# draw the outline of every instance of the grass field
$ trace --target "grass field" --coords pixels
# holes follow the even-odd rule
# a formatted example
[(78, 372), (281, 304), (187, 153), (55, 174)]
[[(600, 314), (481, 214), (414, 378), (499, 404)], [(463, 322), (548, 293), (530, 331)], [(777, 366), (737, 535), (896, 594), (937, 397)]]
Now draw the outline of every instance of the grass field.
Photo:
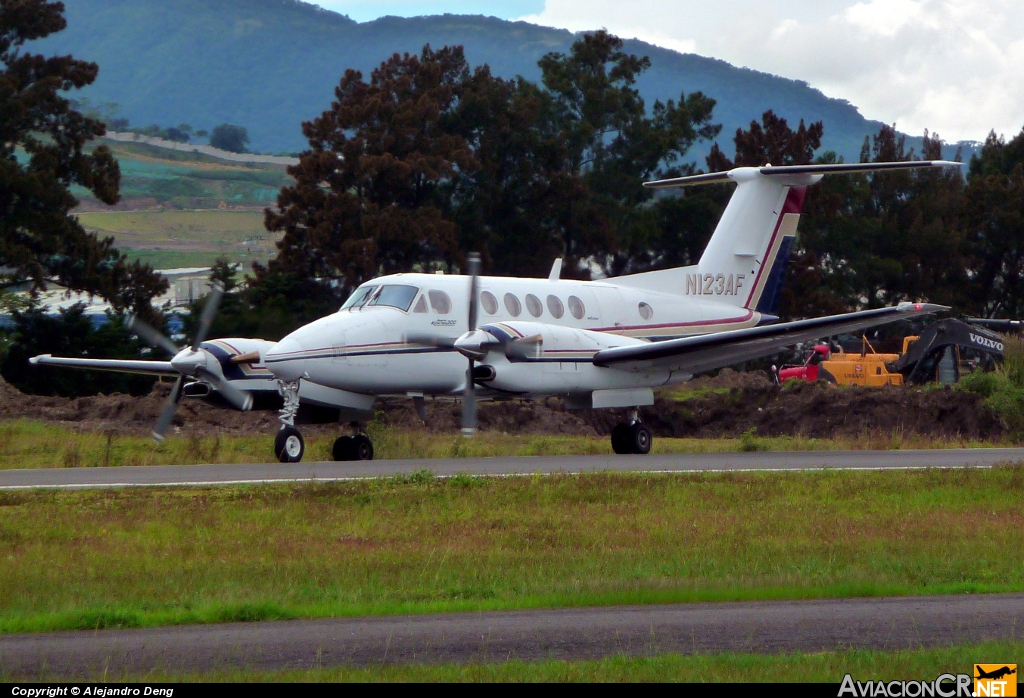
[[(233, 206), (265, 206), (273, 204), (281, 187), (293, 180), (285, 173), (283, 166), (245, 163), (233, 163), (194, 153), (175, 151), (144, 145), (107, 141), (106, 145), (112, 149), (119, 163), (121, 174), (120, 196), (128, 200), (143, 200), (179, 209), (216, 208), (222, 203)], [(75, 186), (72, 192), (81, 199), (96, 202), (86, 189)]]
[(145, 210), (78, 213), (78, 219), (85, 228), (102, 236), (113, 236), (118, 247), (132, 257), (152, 264), (157, 268), (174, 268), (196, 266), (208, 266), (219, 256), (227, 257), (232, 262), (264, 261), (273, 254), (275, 240), (280, 237), (268, 233), (264, 227), (262, 211), (205, 210), (195, 211), (167, 210)]
[(1018, 662), (1024, 657), (1024, 643), (993, 642), (959, 647), (889, 652), (863, 650), (772, 655), (729, 653), (690, 656), (618, 657), (587, 661), (508, 662), (497, 664), (384, 666), (364, 668), (327, 668), (277, 672), (231, 671), (197, 674), (168, 674), (157, 672), (123, 677), (97, 676), (95, 680), (235, 682), (605, 682), (793, 682), (839, 683), (848, 672), (854, 680), (933, 680), (942, 673), (973, 673), (973, 663)]
[[(119, 434), (115, 431), (81, 431), (29, 420), (0, 421), (0, 442), (8, 445), (0, 453), (0, 469), (158, 465), (182, 465), (202, 463), (247, 463), (266, 462), (272, 459), (274, 433), (239, 436), (170, 436), (160, 445), (147, 436)], [(498, 432), (480, 432), (471, 440), (456, 434), (442, 434), (383, 427), (372, 423), (368, 431), (374, 442), (376, 459), (413, 459), (476, 457), (586, 455), (613, 453), (606, 437), (507, 434)], [(737, 438), (704, 439), (690, 438), (656, 438), (653, 443), (653, 453), (695, 453), (753, 451), (842, 450), (982, 447), (996, 445), (991, 443), (933, 439), (897, 433), (893, 434), (870, 434), (848, 439), (811, 439), (796, 437), (763, 438), (750, 434)], [(321, 430), (306, 433), (306, 460), (332, 460), (331, 449), (337, 430)]]
[(143, 263), (149, 264), (155, 269), (161, 270), (212, 266), (214, 262), (221, 258), (227, 259), (230, 263), (242, 263), (242, 273), (251, 273), (251, 262), (258, 261), (264, 264), (273, 255), (266, 250), (240, 251), (236, 249), (220, 250), (184, 250), (158, 249), (146, 250), (142, 249), (120, 248), (130, 260), (137, 260)]
[(1017, 554), (1024, 548), (1024, 468), (1017, 466), (986, 470), (676, 475), (594, 475), (435, 479), (426, 471), (403, 477), (321, 485), (88, 491), (0, 491), (0, 631), (9, 632), (392, 613), (721, 600), (809, 598), (1024, 590), (1024, 570)]
[[(87, 229), (102, 236), (113, 235), (119, 248), (130, 256), (161, 269), (209, 265), (220, 255), (234, 262), (265, 261), (275, 253), (274, 238), (263, 227), (263, 207), (274, 205), (280, 188), (292, 181), (280, 166), (230, 163), (195, 154), (165, 150), (139, 144), (108, 142), (118, 159), (122, 175), (120, 192), (125, 204), (147, 210), (88, 212), (79, 214), (79, 219)], [(86, 190), (75, 186), (74, 194), (94, 207), (99, 205)], [(244, 208), (250, 210), (222, 210), (223, 206)], [(163, 210), (153, 210), (159, 204)]]

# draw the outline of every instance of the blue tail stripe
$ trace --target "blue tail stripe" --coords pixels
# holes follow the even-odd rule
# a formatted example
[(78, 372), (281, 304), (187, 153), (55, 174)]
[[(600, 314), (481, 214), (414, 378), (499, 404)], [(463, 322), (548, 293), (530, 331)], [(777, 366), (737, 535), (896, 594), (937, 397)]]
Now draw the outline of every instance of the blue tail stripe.
[(795, 236), (785, 236), (780, 244), (779, 249), (755, 309), (759, 312), (765, 314), (776, 314), (780, 300), (783, 282), (791, 251), (795, 241)]

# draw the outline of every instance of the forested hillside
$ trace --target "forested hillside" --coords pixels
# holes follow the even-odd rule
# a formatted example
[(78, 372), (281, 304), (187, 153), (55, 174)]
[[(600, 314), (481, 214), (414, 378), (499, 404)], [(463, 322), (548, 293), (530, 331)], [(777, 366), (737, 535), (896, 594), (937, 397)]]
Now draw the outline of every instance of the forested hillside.
[[(344, 69), (355, 67), (366, 74), (394, 52), (419, 52), (423, 45), (463, 45), (470, 64), (488, 63), (497, 76), (539, 79), (538, 60), (549, 51), (566, 52), (574, 39), (570, 32), (477, 16), (439, 16), (404, 19), (391, 17), (360, 24), (345, 17), (296, 0), (65, 0), (68, 29), (30, 48), (71, 54), (100, 64), (99, 80), (81, 94), (95, 103), (116, 102), (133, 125), (187, 123), (204, 130), (226, 121), (248, 127), (252, 149), (263, 152), (300, 151), (305, 145), (299, 125), (328, 108)], [(727, 141), (738, 127), (745, 127), (769, 108), (792, 121), (825, 122), (824, 146), (855, 160), (865, 135), (877, 133), (881, 124), (867, 121), (846, 101), (829, 98), (804, 83), (732, 66), (722, 61), (663, 49), (638, 41), (626, 41), (626, 51), (651, 57), (652, 67), (639, 78), (638, 86), (648, 104), (698, 90), (716, 99), (715, 121), (723, 125), (722, 135)], [(706, 142), (693, 147), (706, 152)]]

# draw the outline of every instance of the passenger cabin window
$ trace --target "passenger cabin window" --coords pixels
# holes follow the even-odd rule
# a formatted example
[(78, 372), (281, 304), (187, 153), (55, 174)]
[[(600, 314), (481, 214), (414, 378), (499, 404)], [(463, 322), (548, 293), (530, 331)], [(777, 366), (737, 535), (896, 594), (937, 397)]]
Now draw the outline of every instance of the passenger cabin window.
[(518, 317), (522, 311), (522, 307), (521, 303), (517, 297), (510, 293), (506, 293), (503, 298), (505, 308), (512, 317)]
[(549, 311), (555, 319), (560, 319), (564, 314), (564, 307), (560, 299), (553, 295), (549, 295), (547, 298), (547, 306)]
[(448, 314), (451, 310), (452, 305), (451, 300), (446, 292), (435, 290), (430, 290), (428, 294), (431, 307), (437, 314)]
[(492, 293), (485, 291), (480, 294), (480, 302), (485, 312), (490, 315), (495, 315), (498, 311), (498, 303), (496, 298)]
[(581, 299), (575, 296), (569, 296), (568, 301), (568, 308), (573, 317), (579, 320), (583, 319), (585, 315), (585, 307)]
[(644, 320), (650, 320), (653, 315), (653, 311), (652, 307), (648, 304), (644, 302), (640, 302), (638, 308), (639, 312), (641, 316)]
[(539, 298), (532, 294), (528, 294), (525, 299), (528, 312), (534, 317), (540, 317), (543, 311), (543, 307)]
[(363, 286), (358, 288), (353, 292), (340, 309), (343, 310), (351, 308), (360, 307), (364, 304), (370, 295), (378, 286)]
[(395, 307), (407, 313), (414, 299), (419, 291), (418, 287), (405, 285), (384, 285), (380, 289), (372, 298), (368, 305), (377, 306)]
[(420, 296), (414, 308), (413, 313), (427, 313), (428, 309), (425, 295), (420, 295)]

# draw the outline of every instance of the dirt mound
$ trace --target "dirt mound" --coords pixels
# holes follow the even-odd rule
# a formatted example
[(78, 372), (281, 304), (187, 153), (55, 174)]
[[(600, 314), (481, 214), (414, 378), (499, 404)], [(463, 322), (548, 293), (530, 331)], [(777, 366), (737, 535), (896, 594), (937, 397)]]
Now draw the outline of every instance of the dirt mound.
[[(112, 431), (128, 434), (149, 434), (156, 422), (171, 388), (171, 383), (157, 383), (148, 395), (139, 397), (118, 394), (71, 398), (25, 395), (0, 378), (0, 419), (29, 418), (83, 430)], [(187, 428), (190, 433), (253, 433), (273, 427), (276, 422), (276, 412), (255, 412), (245, 413), (219, 408), (199, 400), (183, 399), (179, 404), (173, 425), (179, 429)]]
[[(1004, 424), (980, 396), (947, 388), (923, 390), (911, 387), (862, 388), (799, 383), (780, 388), (761, 373), (722, 372), (716, 377), (693, 380), (679, 396), (667, 393), (640, 414), (658, 436), (716, 437), (737, 436), (754, 427), (761, 436), (799, 435), (810, 438), (900, 433), (947, 438), (998, 439), (1006, 433)], [(103, 395), (73, 399), (24, 395), (0, 378), (0, 419), (30, 418), (79, 429), (148, 435), (156, 421), (171, 387), (169, 383), (157, 383), (149, 396)], [(480, 430), (530, 434), (605, 435), (627, 415), (621, 410), (566, 411), (557, 399), (538, 401), (482, 402), (479, 407)], [(175, 429), (189, 434), (243, 434), (272, 433), (278, 426), (276, 411), (243, 412), (212, 406), (200, 400), (182, 399), (174, 421)], [(378, 404), (379, 419), (387, 425), (447, 433), (457, 432), (461, 424), (460, 402), (427, 400), (427, 423), (424, 427), (409, 400), (385, 400)], [(338, 430), (334, 424), (303, 425), (308, 434)]]
[(824, 384), (795, 383), (782, 388), (767, 381), (763, 385), (731, 390), (723, 394), (710, 393), (683, 400), (660, 399), (653, 408), (643, 410), (643, 415), (656, 433), (663, 436), (737, 436), (753, 427), (760, 436), (801, 436), (812, 438), (861, 435), (867, 433), (897, 433), (957, 439), (998, 439), (1005, 434), (1005, 425), (979, 395), (948, 388), (923, 390), (911, 387), (890, 387), (876, 388), (854, 387), (839, 388)]

